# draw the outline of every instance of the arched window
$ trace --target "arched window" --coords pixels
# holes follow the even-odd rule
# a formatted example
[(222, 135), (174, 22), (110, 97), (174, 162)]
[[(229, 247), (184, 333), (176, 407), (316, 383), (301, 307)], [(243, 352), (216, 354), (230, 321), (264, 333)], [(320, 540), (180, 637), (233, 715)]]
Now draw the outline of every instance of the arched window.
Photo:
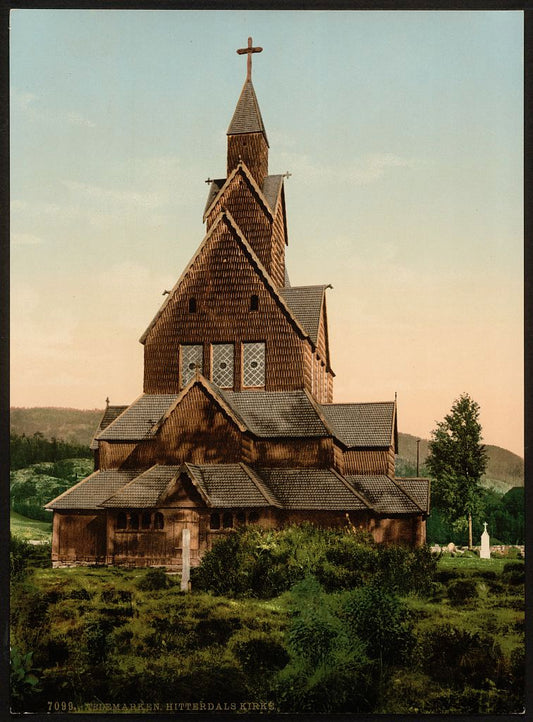
[(189, 313), (196, 313), (197, 309), (197, 302), (195, 297), (191, 297), (189, 300)]
[(232, 528), (233, 526), (233, 516), (231, 512), (225, 512), (223, 515), (223, 527), (226, 528)]
[(126, 529), (127, 525), (127, 516), (125, 512), (119, 512), (117, 516), (117, 518), (116, 525), (117, 529)]
[(252, 296), (251, 294), (250, 305), (250, 310), (253, 311), (257, 311), (259, 306), (259, 299), (258, 295), (254, 294)]
[(250, 523), (257, 523), (259, 519), (259, 515), (258, 512), (254, 511), (253, 511), (249, 513), (248, 519)]
[(213, 529), (220, 529), (220, 515), (217, 513), (212, 513), (210, 519), (210, 528)]
[(158, 530), (162, 530), (164, 527), (164, 517), (162, 513), (157, 511), (154, 515), (154, 529)]
[(238, 524), (245, 524), (246, 522), (246, 516), (244, 511), (238, 511), (236, 515), (236, 520)]
[(129, 525), (130, 529), (139, 529), (139, 515), (136, 513), (132, 513), (130, 514), (130, 518)]
[(151, 525), (151, 513), (149, 512), (144, 512), (142, 515), (141, 525), (142, 523), (142, 529), (149, 529)]

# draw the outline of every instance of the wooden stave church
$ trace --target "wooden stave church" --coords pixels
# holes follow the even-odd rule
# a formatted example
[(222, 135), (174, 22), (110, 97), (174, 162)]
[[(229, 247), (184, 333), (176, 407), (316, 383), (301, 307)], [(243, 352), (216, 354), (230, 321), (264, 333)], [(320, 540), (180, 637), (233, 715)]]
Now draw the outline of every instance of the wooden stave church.
[(204, 216), (207, 235), (139, 341), (144, 345), (144, 391), (130, 406), (107, 406), (92, 443), (96, 471), (45, 506), (53, 512), (52, 564), (56, 566), (87, 564), (181, 567), (182, 529), (190, 529), (191, 563), (195, 566), (215, 541), (245, 523), (270, 528), (307, 521), (324, 526), (354, 525), (369, 531), (378, 542), (424, 543), (430, 495), (429, 479), (395, 478), (395, 456), (398, 447), (397, 402), (334, 404), (326, 309), (326, 286), (291, 287), (285, 267), (285, 248), (288, 243), (283, 175), (268, 175), (268, 140), (251, 77), (251, 53), (259, 51), (248, 43), (248, 73), (227, 133), (227, 178), (211, 181)]

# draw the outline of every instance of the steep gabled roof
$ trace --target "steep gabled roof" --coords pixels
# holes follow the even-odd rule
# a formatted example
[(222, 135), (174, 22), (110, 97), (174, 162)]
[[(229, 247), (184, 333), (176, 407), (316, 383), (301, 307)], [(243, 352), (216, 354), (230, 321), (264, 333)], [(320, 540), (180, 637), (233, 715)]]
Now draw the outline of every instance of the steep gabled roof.
[(258, 102), (253, 85), (251, 80), (247, 79), (244, 84), (233, 116), (226, 135), (233, 135), (262, 132), (268, 145), (268, 141)]
[[(283, 187), (284, 175), (270, 175), (265, 178), (261, 190), (262, 194), (268, 205), (271, 214), (274, 214), (280, 192)], [(206, 218), (209, 210), (226, 184), (228, 179), (224, 178), (212, 180), (210, 184), (207, 198), (203, 216), (204, 222)], [(239, 166), (237, 166), (228, 178), (232, 177)], [(241, 161), (242, 165), (247, 168), (245, 164)]]
[(383, 448), (391, 446), (395, 431), (395, 402), (378, 402), (376, 403), (361, 403), (321, 404), (320, 407), (334, 435), (347, 447), (366, 447), (371, 448), (379, 447)]
[(275, 207), (273, 208), (269, 205), (268, 201), (259, 185), (244, 162), (241, 159), (216, 193), (214, 192), (218, 186), (216, 185), (221, 181), (215, 181), (211, 184), (210, 191), (208, 195), (208, 203), (204, 212), (203, 219), (204, 223), (212, 208), (218, 200), (225, 192), (237, 174), (241, 174), (250, 185), (267, 214), (269, 215), (271, 220), (273, 220)]
[(101, 420), (94, 434), (89, 449), (94, 450), (98, 449), (98, 443), (97, 438), (98, 434), (110, 425), (128, 406), (108, 405), (105, 410)]
[(219, 214), (189, 263), (143, 334), (140, 339), (140, 343), (145, 343), (148, 335), (177, 291), (182, 282), (218, 227), (220, 223), (225, 223), (235, 239), (240, 245), (258, 274), (262, 279), (269, 292), (288, 320), (301, 338), (309, 340), (314, 348), (314, 343), (311, 339), (280, 294), (270, 275), (261, 262), (231, 215), (228, 211), (224, 211)]
[(98, 509), (104, 501), (139, 474), (140, 470), (123, 470), (114, 469), (110, 470), (98, 470), (47, 504), (44, 508), (56, 510), (78, 509), (91, 510)]
[(157, 424), (169, 407), (178, 397), (174, 394), (143, 394), (127, 408), (105, 429), (97, 436), (97, 440), (114, 441), (138, 441), (153, 437), (157, 430)]
[(273, 468), (258, 468), (257, 472), (280, 501), (284, 508), (289, 509), (312, 510), (364, 510), (369, 509), (369, 505), (361, 497), (339, 474), (330, 469), (299, 468), (295, 469)]
[(312, 341), (316, 344), (318, 340), (318, 333), (321, 313), (325, 291), (330, 285), (315, 285), (311, 286), (289, 287), (279, 288), (279, 292), (309, 335)]
[(402, 488), (391, 479), (384, 475), (373, 476), (367, 475), (346, 475), (345, 477), (349, 484), (369, 501), (375, 511), (383, 515), (390, 515), (409, 513), (421, 513), (421, 509)]
[(160, 497), (167, 488), (170, 482), (180, 473), (181, 465), (156, 465), (137, 476), (100, 504), (106, 508), (152, 508), (156, 506)]
[(270, 438), (281, 437), (328, 437), (330, 433), (323, 423), (305, 391), (261, 392), (219, 390), (219, 394), (223, 397), (231, 408), (235, 410), (251, 432), (258, 437)]
[(400, 488), (404, 489), (411, 498), (425, 513), (429, 513), (430, 499), (430, 480), (425, 478), (396, 478), (395, 481)]

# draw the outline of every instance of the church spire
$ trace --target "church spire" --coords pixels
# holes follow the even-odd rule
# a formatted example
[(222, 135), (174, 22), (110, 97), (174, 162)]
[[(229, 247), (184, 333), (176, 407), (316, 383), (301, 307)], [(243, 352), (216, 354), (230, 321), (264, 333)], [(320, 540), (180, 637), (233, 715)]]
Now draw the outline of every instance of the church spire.
[(262, 52), (262, 48), (253, 46), (251, 37), (248, 37), (248, 47), (238, 49), (237, 54), (247, 54), (247, 75), (234, 113), (227, 132), (228, 140), (227, 175), (231, 173), (241, 160), (245, 163), (260, 186), (268, 173), (268, 141), (259, 106), (251, 78), (252, 68), (252, 54)]

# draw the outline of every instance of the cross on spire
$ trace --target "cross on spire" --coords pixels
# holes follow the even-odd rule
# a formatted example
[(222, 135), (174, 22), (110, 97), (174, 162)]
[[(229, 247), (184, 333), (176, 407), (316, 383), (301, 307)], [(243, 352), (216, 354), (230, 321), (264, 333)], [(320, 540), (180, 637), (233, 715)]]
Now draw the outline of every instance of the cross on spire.
[(263, 48), (261, 47), (252, 47), (252, 39), (250, 36), (248, 39), (248, 45), (246, 48), (236, 49), (238, 54), (247, 54), (247, 81), (251, 81), (252, 63), (252, 54), (262, 52)]

